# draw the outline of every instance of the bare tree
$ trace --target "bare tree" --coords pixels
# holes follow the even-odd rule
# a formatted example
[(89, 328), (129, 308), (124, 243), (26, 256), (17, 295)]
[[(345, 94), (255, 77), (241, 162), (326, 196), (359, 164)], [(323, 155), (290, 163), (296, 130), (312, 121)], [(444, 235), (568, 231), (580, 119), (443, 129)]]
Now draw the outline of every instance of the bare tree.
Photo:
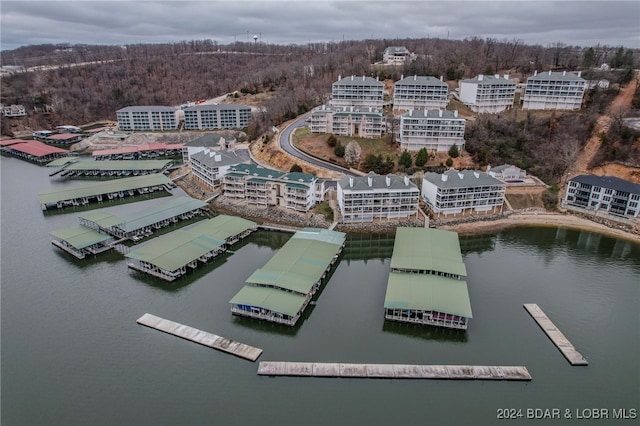
[(360, 160), (361, 152), (361, 148), (356, 141), (352, 140), (346, 145), (344, 158), (346, 162), (350, 165), (357, 164)]

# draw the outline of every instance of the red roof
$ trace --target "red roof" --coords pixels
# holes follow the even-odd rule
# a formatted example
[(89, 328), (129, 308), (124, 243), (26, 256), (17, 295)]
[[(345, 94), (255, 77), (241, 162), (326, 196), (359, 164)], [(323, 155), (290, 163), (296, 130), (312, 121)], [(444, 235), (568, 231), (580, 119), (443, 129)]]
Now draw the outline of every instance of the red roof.
[(50, 154), (59, 153), (67, 153), (68, 151), (63, 149), (51, 146), (38, 141), (23, 141), (26, 143), (19, 143), (12, 147), (11, 149), (38, 157), (42, 157)]
[(7, 146), (22, 143), (30, 142), (29, 140), (13, 139), (8, 139), (6, 140), (1, 140), (0, 142), (0, 146)]
[(66, 140), (75, 139), (80, 137), (80, 135), (76, 134), (54, 134), (46, 138), (48, 140)]

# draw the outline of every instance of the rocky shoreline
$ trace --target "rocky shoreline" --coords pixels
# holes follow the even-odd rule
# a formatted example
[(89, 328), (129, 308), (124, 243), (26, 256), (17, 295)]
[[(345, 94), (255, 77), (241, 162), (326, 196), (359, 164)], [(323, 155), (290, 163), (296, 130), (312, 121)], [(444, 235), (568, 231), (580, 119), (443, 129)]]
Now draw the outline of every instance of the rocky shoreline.
[[(577, 214), (569, 213), (550, 212), (542, 209), (528, 209), (521, 211), (514, 211), (485, 216), (473, 216), (451, 219), (431, 219), (430, 226), (435, 228), (455, 231), (462, 235), (491, 233), (514, 227), (529, 226), (561, 227), (598, 233), (635, 242), (640, 242), (640, 226), (631, 227), (613, 223), (599, 223)], [(261, 224), (278, 226), (295, 229), (306, 227), (329, 228), (333, 225), (323, 215), (315, 213), (304, 213), (273, 206), (264, 207), (247, 205), (243, 202), (220, 195), (208, 204), (213, 213), (241, 216)], [(394, 233), (397, 227), (424, 227), (424, 221), (416, 218), (394, 221), (380, 221), (365, 223), (337, 223), (333, 229), (348, 233), (387, 234)], [(204, 189), (188, 175), (176, 182), (190, 196), (200, 199), (209, 199), (217, 193)]]

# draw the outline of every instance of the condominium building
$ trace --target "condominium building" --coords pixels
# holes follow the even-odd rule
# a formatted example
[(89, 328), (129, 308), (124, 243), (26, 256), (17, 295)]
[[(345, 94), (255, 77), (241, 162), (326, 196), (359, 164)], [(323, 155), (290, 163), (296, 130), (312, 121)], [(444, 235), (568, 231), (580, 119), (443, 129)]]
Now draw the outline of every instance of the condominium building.
[(408, 61), (414, 60), (416, 58), (415, 54), (411, 53), (406, 47), (402, 46), (388, 46), (383, 53), (383, 63), (387, 65), (404, 65)]
[(596, 215), (600, 211), (620, 216), (638, 218), (640, 211), (640, 185), (612, 176), (579, 175), (570, 179), (564, 201), (564, 205), (580, 207)]
[(394, 175), (382, 176), (371, 172), (365, 176), (359, 177), (346, 176), (337, 182), (337, 191), (338, 205), (340, 212), (340, 221), (344, 223), (355, 222), (371, 222), (376, 219), (392, 219), (409, 218), (418, 214), (419, 190), (415, 184), (406, 177), (401, 177)]
[(402, 78), (394, 84), (393, 107), (394, 114), (410, 110), (433, 109), (445, 109), (448, 104), (448, 86), (443, 81), (442, 77), (439, 79), (428, 76), (413, 76)]
[(459, 92), (460, 100), (474, 112), (483, 113), (497, 113), (503, 111), (512, 107), (514, 103), (516, 84), (508, 79), (508, 74), (501, 77), (497, 74), (493, 76), (480, 75), (472, 79), (461, 80), (459, 83)]
[(422, 184), (422, 197), (434, 213), (448, 215), (483, 213), (501, 213), (504, 201), (505, 183), (482, 172), (470, 170), (457, 171), (451, 170), (443, 174), (425, 173)]
[(251, 108), (243, 105), (228, 104), (230, 105), (198, 105), (190, 107), (184, 109), (184, 128), (188, 130), (228, 129), (238, 128), (236, 129), (247, 128), (251, 117)]
[(213, 133), (208, 133), (198, 138), (188, 142), (182, 145), (182, 155), (184, 164), (188, 164), (192, 155), (205, 150), (233, 150), (235, 145), (236, 139), (227, 132), (211, 132)]
[(312, 133), (331, 133), (337, 135), (361, 137), (374, 138), (381, 137), (385, 130), (386, 126), (386, 119), (382, 111), (372, 108), (335, 107), (323, 105), (314, 110), (311, 116), (310, 129)]
[(360, 108), (363, 107), (371, 107), (377, 109), (383, 109), (383, 94), (384, 84), (376, 79), (364, 76), (351, 76), (343, 78), (339, 77), (337, 82), (333, 83), (332, 88), (332, 98), (330, 102), (331, 106), (352, 107)]
[(223, 176), (223, 192), (226, 197), (244, 200), (247, 204), (263, 206), (280, 206), (286, 208), (305, 212), (309, 210), (317, 203), (323, 201), (326, 190), (324, 180), (318, 178), (312, 174), (295, 172), (287, 173), (250, 164), (238, 164), (229, 168)]
[(232, 167), (244, 162), (245, 160), (241, 158), (233, 151), (214, 151), (207, 148), (191, 155), (190, 158), (191, 172), (194, 178), (202, 183), (206, 186), (212, 189), (218, 187), (222, 184), (222, 178), (228, 171)]
[(177, 125), (176, 108), (165, 106), (131, 106), (118, 110), (116, 113), (118, 124), (118, 130), (125, 131), (154, 131), (177, 130)]
[(580, 77), (581, 73), (555, 72), (551, 71), (540, 73), (536, 71), (534, 76), (528, 78), (524, 93), (522, 100), (522, 109), (541, 110), (539, 109), (576, 110), (580, 110), (585, 90), (587, 85), (587, 81)]
[(458, 116), (458, 111), (434, 110), (411, 110), (400, 116), (400, 126), (398, 140), (400, 144), (401, 150), (416, 151), (425, 148), (430, 151), (445, 152), (449, 150), (452, 145), (457, 145), (460, 150), (464, 145), (465, 119)]

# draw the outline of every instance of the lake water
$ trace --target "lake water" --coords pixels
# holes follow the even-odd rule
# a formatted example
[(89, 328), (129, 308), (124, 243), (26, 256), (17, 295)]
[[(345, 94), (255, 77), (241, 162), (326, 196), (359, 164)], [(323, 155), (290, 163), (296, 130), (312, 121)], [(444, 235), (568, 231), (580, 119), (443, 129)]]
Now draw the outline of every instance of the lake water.
[[(50, 245), (49, 231), (78, 224), (77, 213), (45, 214), (39, 208), (37, 191), (57, 186), (79, 183), (50, 181), (49, 170), (15, 159), (1, 158), (1, 424), (6, 425), (184, 425), (268, 424), (279, 425), (388, 424), (488, 425), (509, 422), (524, 423), (540, 409), (558, 409), (574, 418), (591, 414), (593, 409), (607, 409), (609, 419), (586, 422), (592, 424), (637, 424), (637, 420), (612, 419), (622, 408), (630, 416), (640, 408), (640, 245), (587, 232), (548, 228), (519, 228), (492, 235), (460, 238), (474, 317), (466, 333), (385, 322), (382, 309), (394, 236), (351, 235), (333, 276), (297, 328), (289, 328), (231, 316), (228, 302), (254, 270), (262, 266), (291, 235), (275, 232), (258, 231), (228, 254), (171, 285), (129, 270), (123, 257), (115, 252), (81, 262)], [(526, 382), (257, 377), (257, 364), (138, 325), (135, 320), (146, 312), (265, 349), (259, 360), (418, 364), (526, 365), (534, 380)], [(572, 367), (526, 312), (523, 303), (537, 303), (590, 363), (588, 367)], [(157, 199), (107, 208), (118, 212), (137, 211)], [(520, 420), (497, 420), (500, 409), (522, 410)], [(558, 424), (560, 420), (552, 419), (535, 424)]]

